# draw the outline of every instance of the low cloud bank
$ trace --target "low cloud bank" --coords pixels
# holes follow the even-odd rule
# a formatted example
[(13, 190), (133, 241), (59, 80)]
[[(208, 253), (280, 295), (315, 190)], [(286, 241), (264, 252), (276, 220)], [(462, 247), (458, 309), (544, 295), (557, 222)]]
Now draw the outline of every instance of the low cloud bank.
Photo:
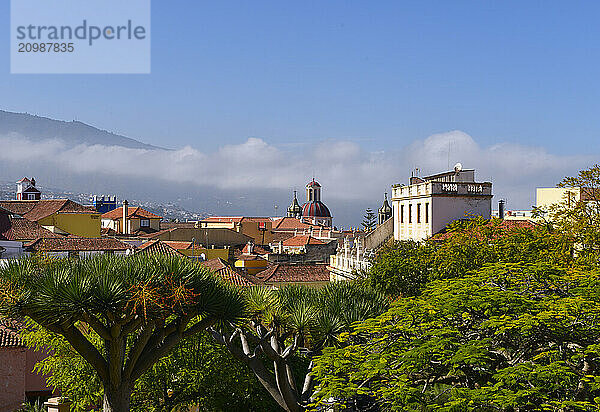
[[(380, 152), (369, 152), (352, 141), (324, 141), (312, 147), (292, 150), (279, 148), (261, 139), (251, 138), (240, 144), (223, 146), (213, 153), (206, 153), (189, 146), (174, 151), (133, 149), (118, 146), (84, 145), (70, 146), (59, 140), (32, 142), (26, 136), (12, 135), (0, 136), (0, 162), (13, 164), (36, 165), (54, 168), (65, 173), (86, 175), (98, 173), (128, 179), (135, 185), (135, 179), (155, 179), (162, 182), (217, 188), (223, 190), (247, 190), (258, 189), (281, 190), (300, 189), (314, 174), (324, 187), (324, 200), (333, 199), (337, 201), (373, 201), (375, 207), (379, 203), (383, 192), (396, 183), (405, 183), (415, 167), (424, 175), (445, 170), (459, 161), (467, 168), (475, 168), (478, 181), (493, 181), (496, 198), (507, 198), (511, 209), (527, 208), (535, 201), (535, 187), (553, 185), (566, 175), (572, 175), (598, 160), (590, 155), (563, 156), (549, 153), (545, 148), (506, 143), (483, 147), (467, 134), (460, 131), (451, 131), (416, 140), (406, 146)], [(24, 166), (22, 174), (31, 174)]]

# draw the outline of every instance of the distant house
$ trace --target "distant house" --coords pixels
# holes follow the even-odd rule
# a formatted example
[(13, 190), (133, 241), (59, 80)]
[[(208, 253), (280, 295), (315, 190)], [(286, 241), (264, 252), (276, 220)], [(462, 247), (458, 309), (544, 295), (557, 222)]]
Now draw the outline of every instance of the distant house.
[(0, 258), (14, 258), (22, 256), (24, 252), (23, 244), (34, 240), (41, 237), (56, 238), (60, 238), (65, 237), (49, 231), (37, 223), (10, 214), (7, 210), (0, 208), (0, 246), (3, 250), (0, 250)]
[(268, 285), (278, 288), (287, 285), (304, 285), (318, 287), (325, 285), (330, 281), (330, 273), (326, 264), (275, 264), (256, 274), (256, 278)]
[(266, 217), (223, 216), (214, 216), (205, 219), (199, 222), (200, 228), (215, 228), (230, 229), (243, 234), (252, 238), (256, 245), (267, 245), (272, 242), (272, 222), (270, 218)]
[(24, 327), (22, 323), (5, 318), (0, 320), (0, 382), (2, 382), (2, 389), (0, 393), (0, 411), (13, 411), (20, 408), (24, 401), (34, 402), (38, 399), (44, 400), (53, 395), (53, 390), (46, 385), (44, 376), (33, 373), (34, 364), (44, 359), (47, 355), (27, 348), (22, 341), (19, 335), (20, 330)]
[(326, 243), (309, 235), (299, 235), (290, 238), (282, 242), (283, 253), (306, 253), (308, 249), (312, 246), (325, 245)]
[(107, 254), (124, 255), (133, 253), (134, 247), (118, 240), (109, 238), (84, 238), (66, 237), (64, 238), (40, 238), (26, 245), (26, 251), (32, 253), (43, 253), (49, 256), (60, 257), (87, 257), (102, 254)]
[(41, 193), (36, 187), (36, 182), (34, 178), (29, 179), (27, 178), (23, 178), (17, 182), (16, 200), (41, 200)]
[(195, 239), (196, 244), (208, 248), (223, 248), (228, 247), (233, 248), (243, 246), (254, 239), (243, 234), (230, 229), (222, 228), (204, 228), (194, 227), (194, 222), (191, 227), (187, 226), (175, 227), (169, 225), (165, 222), (161, 222), (161, 230), (154, 233), (140, 235), (140, 238), (147, 239), (158, 239), (166, 241), (186, 241), (190, 242)]
[(113, 229), (116, 233), (126, 235), (141, 235), (160, 231), (160, 223), (162, 216), (154, 214), (140, 207), (129, 207), (126, 200), (123, 206), (103, 214), (101, 218), (102, 228)]
[(49, 200), (24, 200), (0, 201), (0, 207), (4, 208), (14, 215), (18, 215), (30, 221), (35, 222), (54, 233), (61, 234), (69, 234), (78, 236), (91, 238), (100, 237), (100, 215), (92, 206), (84, 206), (68, 199), (51, 199)]
[(269, 261), (260, 256), (253, 254), (242, 254), (236, 257), (235, 266), (238, 270), (245, 274), (254, 275), (266, 269), (269, 265)]
[(393, 185), (392, 194), (392, 199), (394, 222), (394, 239), (422, 241), (436, 234), (454, 221), (477, 216), (489, 219), (491, 214), (492, 182), (475, 182), (475, 169), (463, 169), (459, 162), (453, 170), (425, 177), (411, 176), (408, 185), (399, 184)]

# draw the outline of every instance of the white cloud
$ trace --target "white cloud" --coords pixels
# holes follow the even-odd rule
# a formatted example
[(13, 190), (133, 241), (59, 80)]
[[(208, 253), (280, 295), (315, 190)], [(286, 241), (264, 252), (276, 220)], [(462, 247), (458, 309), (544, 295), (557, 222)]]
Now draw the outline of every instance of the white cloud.
[(483, 148), (469, 135), (458, 130), (434, 135), (422, 140), (417, 140), (397, 151), (369, 152), (351, 141), (325, 141), (313, 146), (293, 150), (278, 148), (259, 138), (251, 138), (241, 144), (223, 146), (214, 153), (205, 153), (188, 146), (175, 151), (131, 149), (115, 146), (89, 145), (68, 146), (57, 140), (33, 142), (21, 136), (12, 135), (0, 137), (0, 162), (41, 164), (76, 174), (106, 174), (130, 179), (149, 178), (170, 182), (214, 187), (227, 190), (277, 189), (286, 190), (302, 187), (314, 172), (324, 186), (324, 198), (380, 202), (381, 193), (394, 183), (406, 182), (413, 168), (418, 166), (423, 174), (439, 172), (459, 161), (466, 167), (476, 169), (478, 180), (493, 180), (495, 194), (509, 199), (509, 208), (523, 208), (532, 204), (536, 186), (556, 184), (564, 175), (571, 175), (593, 163), (594, 159), (589, 155), (566, 156), (550, 154), (544, 148), (508, 143), (501, 143)]

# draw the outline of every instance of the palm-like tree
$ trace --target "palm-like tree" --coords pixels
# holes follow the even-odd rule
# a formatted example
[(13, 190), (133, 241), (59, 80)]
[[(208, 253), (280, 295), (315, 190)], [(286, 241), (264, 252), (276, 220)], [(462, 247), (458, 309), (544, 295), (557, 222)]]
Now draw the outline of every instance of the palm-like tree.
[[(72, 346), (94, 369), (104, 384), (104, 412), (121, 412), (129, 410), (130, 396), (136, 380), (149, 368), (183, 339), (223, 322), (234, 322), (243, 316), (245, 303), (238, 290), (226, 285), (201, 266), (183, 258), (160, 256), (115, 257), (105, 256), (79, 260), (59, 260), (41, 263), (39, 259), (27, 259), (11, 261), (0, 272), (0, 313), (9, 317), (29, 317), (42, 326), (64, 337)], [(98, 335), (102, 345), (93, 345), (92, 334)]]
[[(244, 326), (236, 328), (211, 328), (213, 336), (217, 341), (226, 346), (233, 355), (247, 364), (274, 399), (287, 412), (296, 412), (305, 410), (315, 389), (311, 374), (313, 357), (320, 354), (324, 346), (337, 346), (341, 344), (339, 337), (342, 332), (347, 331), (354, 322), (377, 316), (387, 309), (388, 301), (385, 296), (359, 283), (349, 282), (334, 282), (321, 289), (315, 289), (299, 286), (288, 286), (276, 291), (261, 286), (248, 289), (245, 295), (248, 313), (248, 318)], [(296, 383), (294, 365), (299, 365), (292, 358), (299, 354), (305, 356), (308, 363), (307, 370), (302, 373), (304, 380), (301, 388)], [(272, 362), (272, 368), (267, 364)]]

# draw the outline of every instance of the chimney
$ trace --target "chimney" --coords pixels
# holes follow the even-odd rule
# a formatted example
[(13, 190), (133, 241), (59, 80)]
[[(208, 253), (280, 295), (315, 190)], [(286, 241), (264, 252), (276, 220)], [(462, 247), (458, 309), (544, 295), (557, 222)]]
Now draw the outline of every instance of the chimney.
[(122, 225), (123, 225), (122, 229), (122, 233), (124, 234), (128, 234), (128, 202), (129, 201), (125, 200), (123, 202), (123, 221)]
[(501, 199), (500, 201), (499, 199), (498, 216), (500, 219), (504, 219), (505, 204), (505, 200)]

